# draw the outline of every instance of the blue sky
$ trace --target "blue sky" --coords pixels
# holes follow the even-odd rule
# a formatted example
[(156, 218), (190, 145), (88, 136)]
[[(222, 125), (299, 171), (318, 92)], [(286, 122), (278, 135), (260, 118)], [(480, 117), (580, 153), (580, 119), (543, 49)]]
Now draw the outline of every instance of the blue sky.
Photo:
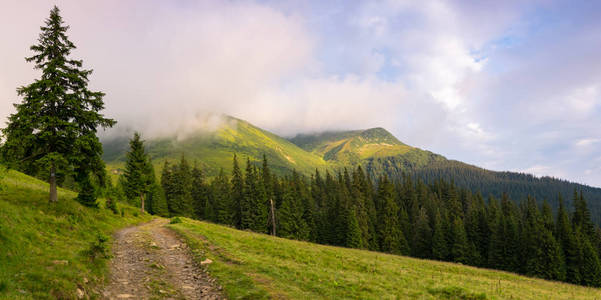
[(159, 135), (206, 126), (202, 116), (213, 111), (232, 114), (283, 135), (329, 130), (385, 127), (405, 143), (436, 152), (448, 157), (495, 170), (511, 170), (558, 177), (601, 187), (601, 1), (210, 1), (25, 1), (7, 0), (0, 3), (0, 31), (5, 41), (0, 49), (0, 98), (9, 99), (0, 103), (0, 118), (11, 112), (10, 103), (18, 100), (14, 88), (30, 81), (38, 74), (22, 59), (35, 39), (42, 21), (55, 2), (62, 10), (64, 18), (71, 27), (71, 37), (79, 48), (74, 54), (95, 70), (91, 85), (106, 92), (107, 114), (118, 119), (121, 126), (141, 130), (148, 135)]

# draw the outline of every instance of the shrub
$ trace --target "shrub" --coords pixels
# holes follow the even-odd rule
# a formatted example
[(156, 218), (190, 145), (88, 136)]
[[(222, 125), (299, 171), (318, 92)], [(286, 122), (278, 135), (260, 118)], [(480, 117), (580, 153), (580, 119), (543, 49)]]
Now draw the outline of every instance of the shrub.
[(104, 234), (98, 233), (96, 236), (96, 240), (93, 242), (88, 250), (86, 250), (84, 254), (89, 257), (93, 261), (99, 258), (105, 259), (110, 258), (108, 247), (108, 243), (109, 238)]
[(182, 221), (179, 217), (175, 217), (171, 219), (170, 224), (175, 224), (182, 223)]
[(119, 214), (119, 211), (117, 205), (116, 200), (114, 200), (110, 197), (107, 197), (106, 200), (106, 205), (105, 203), (106, 208), (111, 210), (114, 214)]

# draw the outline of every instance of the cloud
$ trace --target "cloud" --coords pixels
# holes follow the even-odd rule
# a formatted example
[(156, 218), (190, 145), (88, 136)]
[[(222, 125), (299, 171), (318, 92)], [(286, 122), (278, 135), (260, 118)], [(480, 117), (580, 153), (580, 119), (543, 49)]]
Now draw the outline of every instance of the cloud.
[[(91, 77), (92, 88), (107, 92), (105, 115), (118, 119), (121, 129), (142, 130), (146, 135), (155, 136), (179, 132), (181, 137), (199, 128), (210, 130), (222, 125), (214, 113), (231, 114), (283, 135), (326, 130), (385, 127), (405, 142), (449, 157), (496, 170), (525, 170), (540, 175), (555, 175), (601, 187), (601, 148), (597, 146), (601, 137), (601, 47), (599, 5), (594, 2), (568, 3), (557, 1), (503, 1), (453, 2), (436, 0), (355, 2), (298, 1), (93, 1), (72, 1), (58, 1), (67, 24), (71, 25), (70, 36), (79, 48), (73, 54), (96, 72)], [(32, 2), (9, 0), (0, 3), (0, 33), (8, 42), (0, 50), (0, 97), (9, 100), (0, 102), (0, 117), (7, 116), (16, 97), (15, 88), (31, 81), (38, 74), (23, 60), (51, 6)]]

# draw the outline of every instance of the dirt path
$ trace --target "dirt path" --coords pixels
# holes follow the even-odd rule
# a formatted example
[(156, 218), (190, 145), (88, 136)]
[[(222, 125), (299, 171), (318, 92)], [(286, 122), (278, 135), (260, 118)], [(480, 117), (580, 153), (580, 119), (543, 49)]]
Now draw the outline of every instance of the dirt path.
[(175, 233), (164, 227), (168, 220), (164, 219), (157, 219), (139, 226), (126, 228), (116, 233), (113, 248), (114, 257), (110, 265), (110, 282), (103, 293), (103, 299), (225, 299), (221, 292), (221, 288), (193, 261), (187, 245), (180, 240)]

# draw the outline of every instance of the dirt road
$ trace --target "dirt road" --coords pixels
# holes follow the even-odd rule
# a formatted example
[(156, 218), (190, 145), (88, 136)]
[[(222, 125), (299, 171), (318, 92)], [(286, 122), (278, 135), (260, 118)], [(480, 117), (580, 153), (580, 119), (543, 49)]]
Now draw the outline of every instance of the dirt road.
[(164, 226), (170, 220), (164, 219), (156, 219), (148, 223), (124, 229), (116, 233), (113, 248), (113, 258), (110, 264), (110, 282), (103, 292), (104, 299), (225, 299), (218, 284), (194, 262), (187, 246), (176, 234)]

